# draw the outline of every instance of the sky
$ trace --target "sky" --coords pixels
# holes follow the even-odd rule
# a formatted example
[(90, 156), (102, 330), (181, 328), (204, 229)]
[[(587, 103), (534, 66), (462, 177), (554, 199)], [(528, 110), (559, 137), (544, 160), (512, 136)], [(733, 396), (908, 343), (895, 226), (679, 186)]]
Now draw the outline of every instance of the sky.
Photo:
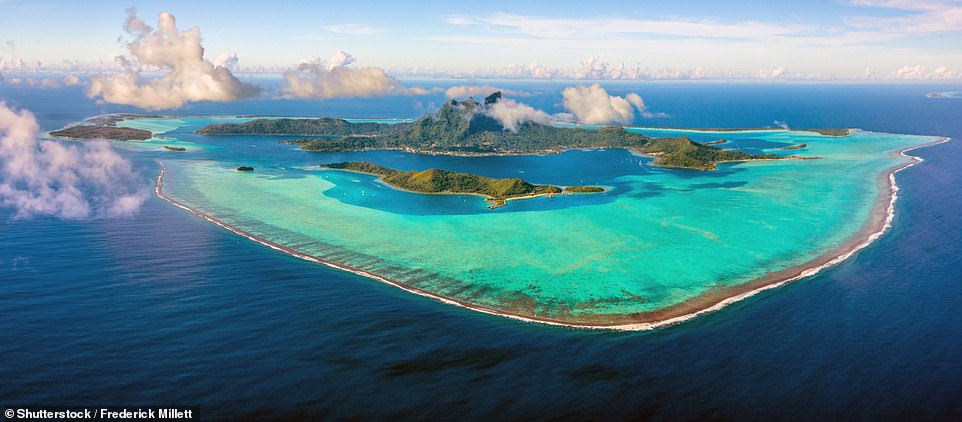
[(291, 69), (310, 57), (329, 58), (341, 51), (349, 53), (357, 66), (376, 66), (396, 75), (421, 74), (479, 77), (564, 77), (576, 79), (677, 79), (702, 78), (818, 79), (962, 79), (962, 1), (943, 0), (711, 1), (602, 1), (504, 2), (494, 1), (354, 2), (96, 1), (0, 0), (0, 58), (6, 67), (43, 65), (50, 68), (71, 60), (87, 65), (114, 63), (114, 57), (126, 54), (124, 24), (131, 6), (148, 25), (156, 25), (160, 11), (174, 14), (179, 28), (199, 27), (207, 59), (236, 53), (238, 68)]

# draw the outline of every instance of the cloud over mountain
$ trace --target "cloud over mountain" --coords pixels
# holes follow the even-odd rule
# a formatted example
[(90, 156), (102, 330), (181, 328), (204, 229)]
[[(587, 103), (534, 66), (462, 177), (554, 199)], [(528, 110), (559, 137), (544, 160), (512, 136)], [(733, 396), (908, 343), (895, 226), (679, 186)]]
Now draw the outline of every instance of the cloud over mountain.
[(0, 101), (0, 206), (15, 208), (14, 218), (27, 218), (35, 216), (52, 216), (64, 219), (81, 219), (96, 216), (126, 216), (135, 213), (147, 197), (146, 189), (139, 185), (140, 179), (132, 169), (131, 163), (112, 150), (107, 141), (84, 141), (68, 145), (60, 142), (38, 139), (39, 125), (31, 112), (13, 110)]
[(485, 113), (489, 116), (499, 121), (505, 129), (516, 133), (521, 124), (528, 122), (543, 124), (549, 124), (550, 116), (546, 113), (542, 111), (525, 104), (516, 102), (515, 100), (502, 98), (495, 103), (487, 106)]
[[(118, 75), (93, 77), (86, 93), (91, 97), (98, 97), (109, 103), (126, 104), (152, 110), (178, 108), (189, 102), (204, 101), (227, 102), (234, 101), (257, 94), (257, 88), (239, 81), (226, 66), (230, 61), (229, 57), (219, 66), (205, 59), (200, 29), (196, 27), (181, 31), (177, 28), (175, 16), (164, 11), (159, 15), (158, 28), (153, 28), (137, 17), (135, 9), (131, 9), (123, 29), (134, 38), (126, 45), (132, 56), (117, 58), (127, 69)], [(162, 77), (155, 79), (143, 79), (140, 74), (143, 66), (165, 72)]]
[(479, 84), (470, 84), (464, 85), (453, 86), (445, 90), (445, 97), (451, 99), (456, 98), (479, 97), (485, 97), (496, 91), (502, 92), (506, 96), (521, 97), (533, 95), (531, 92), (504, 89), (495, 87), (489, 84), (477, 85)]

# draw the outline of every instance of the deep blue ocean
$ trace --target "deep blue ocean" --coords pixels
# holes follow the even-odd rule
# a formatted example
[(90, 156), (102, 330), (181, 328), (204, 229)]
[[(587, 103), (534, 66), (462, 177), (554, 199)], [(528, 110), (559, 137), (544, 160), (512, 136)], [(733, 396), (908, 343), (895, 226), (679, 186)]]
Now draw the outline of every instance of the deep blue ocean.
[[(760, 127), (783, 121), (793, 127), (856, 127), (873, 131), (948, 136), (956, 141), (912, 152), (927, 161), (897, 175), (902, 190), (893, 230), (855, 257), (817, 276), (766, 292), (683, 324), (646, 332), (589, 331), (523, 323), (452, 307), (361, 277), (297, 259), (253, 243), (152, 197), (134, 218), (66, 222), (51, 218), (11, 220), (12, 210), (0, 210), (0, 405), (194, 406), (202, 419), (270, 418), (393, 419), (920, 420), (962, 420), (962, 140), (962, 100), (925, 98), (927, 92), (960, 90), (960, 84), (726, 83), (712, 82), (604, 83), (611, 94), (640, 93), (652, 110), (670, 117), (635, 120), (636, 125), (676, 127)], [(444, 102), (443, 95), (319, 101), (274, 100), (267, 97), (230, 104), (194, 104), (176, 113), (201, 115), (266, 114), (359, 117), (419, 117)], [(10, 105), (33, 110), (45, 131), (100, 113), (139, 110), (98, 104), (84, 97), (81, 88), (41, 89), (1, 86), (0, 97)], [(520, 100), (552, 113), (560, 110), (562, 82), (495, 81), (491, 84), (533, 94)], [(131, 155), (147, 186), (156, 175), (157, 163)], [(405, 84), (428, 87), (457, 85), (465, 82), (413, 80)]]

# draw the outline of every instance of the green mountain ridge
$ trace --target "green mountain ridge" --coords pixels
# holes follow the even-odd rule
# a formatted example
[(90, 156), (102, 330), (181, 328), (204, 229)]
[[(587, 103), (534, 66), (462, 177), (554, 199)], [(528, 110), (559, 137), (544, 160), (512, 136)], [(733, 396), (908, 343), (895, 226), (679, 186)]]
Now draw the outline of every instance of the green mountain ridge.
[(272, 135), (287, 136), (291, 135), (310, 136), (339, 136), (362, 135), (374, 135), (390, 133), (405, 130), (409, 124), (405, 123), (388, 124), (369, 122), (352, 123), (342, 119), (324, 117), (313, 119), (293, 119), (289, 118), (273, 119), (258, 119), (239, 124), (222, 123), (209, 125), (201, 129), (196, 133), (208, 135)]
[(514, 132), (507, 129), (496, 119), (490, 116), (491, 108), (501, 100), (501, 92), (494, 92), (480, 103), (470, 98), (462, 101), (452, 100), (446, 103), (434, 114), (423, 117), (412, 123), (395, 124), (353, 123), (331, 118), (301, 119), (256, 120), (241, 124), (216, 124), (204, 128), (198, 133), (213, 134), (313, 135), (321, 137), (299, 139), (281, 142), (297, 145), (305, 151), (332, 152), (375, 150), (403, 150), (417, 153), (463, 155), (508, 155), (557, 153), (570, 149), (601, 148), (626, 148), (656, 157), (655, 165), (704, 170), (715, 169), (718, 162), (790, 158), (772, 154), (752, 154), (724, 149), (695, 142), (686, 137), (672, 138), (652, 138), (628, 131), (619, 125), (593, 129), (560, 127), (532, 122), (521, 123)]

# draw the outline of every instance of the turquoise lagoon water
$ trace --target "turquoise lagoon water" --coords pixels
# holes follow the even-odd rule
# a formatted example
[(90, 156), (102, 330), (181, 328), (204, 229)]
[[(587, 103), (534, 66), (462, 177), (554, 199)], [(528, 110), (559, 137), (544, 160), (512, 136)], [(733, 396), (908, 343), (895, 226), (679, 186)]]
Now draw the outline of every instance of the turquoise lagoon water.
[[(637, 128), (631, 130), (654, 136), (688, 136), (701, 142), (724, 138), (723, 148), (820, 158), (816, 159), (723, 163), (716, 172), (652, 167), (650, 158), (635, 156), (624, 150), (574, 151), (548, 156), (488, 157), (425, 156), (391, 151), (348, 153), (307, 153), (279, 143), (276, 137), (207, 137), (192, 133), (208, 123), (235, 120), (230, 118), (140, 118), (123, 125), (153, 130), (158, 138), (144, 143), (124, 143), (125, 147), (156, 154), (168, 168), (164, 193), (180, 202), (239, 229), (300, 252), (367, 271), (431, 293), (501, 312), (569, 322), (617, 322), (622, 315), (660, 310), (717, 289), (736, 286), (778, 271), (805, 264), (843, 244), (864, 229), (888, 188), (879, 181), (888, 170), (911, 161), (897, 152), (907, 147), (932, 142), (938, 138), (863, 132), (840, 138), (781, 130), (718, 133)], [(518, 176), (535, 183), (604, 185), (612, 189), (602, 194), (563, 196), (510, 202), (508, 206), (489, 211), (481, 198), (468, 195), (425, 195), (395, 190), (366, 175), (316, 168), (317, 163), (362, 159), (401, 169), (444, 168), (501, 177)], [(156, 153), (159, 144), (187, 146), (189, 153)], [(253, 174), (229, 171), (239, 165), (255, 165)], [(778, 148), (804, 143), (806, 148), (788, 151)]]

